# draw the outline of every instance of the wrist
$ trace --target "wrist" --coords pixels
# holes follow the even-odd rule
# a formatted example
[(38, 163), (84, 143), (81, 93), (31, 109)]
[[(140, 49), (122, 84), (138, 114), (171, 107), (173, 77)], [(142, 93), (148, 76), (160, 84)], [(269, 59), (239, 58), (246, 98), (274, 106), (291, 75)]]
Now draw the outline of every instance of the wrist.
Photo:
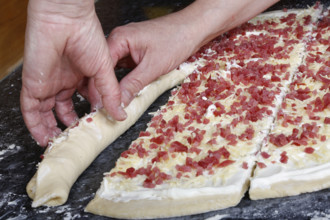
[(262, 1), (258, 0), (235, 0), (231, 1), (221, 0), (210, 0), (206, 1), (202, 0), (197, 0), (185, 9), (186, 11), (187, 18), (190, 22), (191, 28), (193, 32), (192, 34), (199, 36), (199, 47), (204, 45), (215, 37), (247, 21), (255, 16), (279, 0), (266, 0)]
[(74, 0), (30, 0), (28, 7), (28, 13), (29, 17), (32, 16), (37, 16), (40, 20), (60, 22), (70, 19), (77, 19), (86, 18), (92, 16), (95, 12), (94, 4), (94, 0), (84, 0), (80, 1)]

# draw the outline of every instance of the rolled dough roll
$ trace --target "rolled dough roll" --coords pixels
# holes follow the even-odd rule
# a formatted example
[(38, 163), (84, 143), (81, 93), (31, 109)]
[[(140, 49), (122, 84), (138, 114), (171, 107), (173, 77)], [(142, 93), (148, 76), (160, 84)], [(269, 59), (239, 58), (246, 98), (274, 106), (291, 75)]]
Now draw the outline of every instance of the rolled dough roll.
[(81, 173), (88, 167), (98, 154), (136, 122), (139, 118), (154, 101), (157, 98), (164, 92), (182, 82), (184, 78), (192, 72), (197, 64), (192, 64), (182, 63), (180, 68), (160, 77), (140, 91), (139, 95), (135, 98), (125, 110), (128, 116), (126, 120), (121, 122), (111, 120), (103, 109), (85, 116), (79, 120), (76, 126), (71, 126), (55, 139), (45, 151), (44, 158), (38, 166), (38, 170), (28, 184), (26, 189), (29, 196), (33, 200), (32, 207), (36, 207), (44, 205), (51, 206), (56, 206), (65, 203), (72, 186)]

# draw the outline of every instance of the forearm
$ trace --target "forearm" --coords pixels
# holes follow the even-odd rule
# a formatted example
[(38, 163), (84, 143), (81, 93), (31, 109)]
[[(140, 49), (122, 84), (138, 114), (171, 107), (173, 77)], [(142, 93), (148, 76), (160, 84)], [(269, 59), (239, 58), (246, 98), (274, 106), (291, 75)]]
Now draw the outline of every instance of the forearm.
[(198, 0), (180, 12), (182, 17), (187, 21), (187, 25), (192, 27), (189, 28), (191, 31), (190, 35), (195, 37), (198, 45), (197, 46), (198, 48), (205, 44), (212, 39), (217, 36), (247, 21), (263, 11), (280, 0), (234, 0), (230, 1), (226, 0)]

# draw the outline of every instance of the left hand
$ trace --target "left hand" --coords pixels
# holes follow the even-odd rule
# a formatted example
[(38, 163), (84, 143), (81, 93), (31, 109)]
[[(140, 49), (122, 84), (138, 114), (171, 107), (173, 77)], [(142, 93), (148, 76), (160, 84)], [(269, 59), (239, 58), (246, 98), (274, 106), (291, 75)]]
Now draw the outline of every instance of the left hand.
[(112, 60), (114, 64), (118, 64), (124, 59), (131, 58), (137, 66), (126, 76), (120, 81), (121, 96), (124, 104), (126, 107), (140, 90), (160, 76), (169, 72), (175, 68), (184, 61), (199, 48), (201, 36), (196, 33), (197, 27), (191, 28), (187, 21), (181, 18), (181, 13), (176, 13), (159, 18), (138, 23), (131, 23), (114, 29), (111, 33), (108, 39), (108, 44)]

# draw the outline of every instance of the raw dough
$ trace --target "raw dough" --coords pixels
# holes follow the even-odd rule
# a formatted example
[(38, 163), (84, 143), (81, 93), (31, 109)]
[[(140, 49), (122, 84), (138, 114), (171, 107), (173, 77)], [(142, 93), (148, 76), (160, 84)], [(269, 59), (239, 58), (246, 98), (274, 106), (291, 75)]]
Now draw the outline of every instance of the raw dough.
[(208, 211), (217, 210), (237, 205), (244, 195), (248, 187), (248, 182), (247, 180), (241, 190), (234, 194), (226, 194), (225, 192), (221, 195), (202, 196), (182, 199), (177, 199), (147, 200), (148, 199), (140, 200), (134, 200), (127, 202), (115, 202), (101, 198), (97, 195), (86, 207), (86, 211), (105, 216), (110, 216), (116, 218), (134, 219), (147, 218), (149, 219), (156, 218), (178, 216), (195, 214)]
[(38, 170), (28, 184), (26, 189), (29, 197), (33, 199), (32, 207), (37, 207), (42, 205), (53, 206), (60, 205), (66, 202), (69, 193), (72, 186), (81, 173), (87, 168), (100, 152), (134, 124), (150, 105), (165, 91), (179, 84), (194, 68), (193, 64), (186, 65), (182, 64), (180, 70), (175, 70), (161, 77), (144, 88), (125, 110), (126, 110), (128, 117), (125, 121), (121, 122), (110, 120), (105, 111), (101, 110), (81, 118), (78, 126), (69, 128), (58, 137), (54, 141), (46, 150), (44, 158), (38, 167)]

